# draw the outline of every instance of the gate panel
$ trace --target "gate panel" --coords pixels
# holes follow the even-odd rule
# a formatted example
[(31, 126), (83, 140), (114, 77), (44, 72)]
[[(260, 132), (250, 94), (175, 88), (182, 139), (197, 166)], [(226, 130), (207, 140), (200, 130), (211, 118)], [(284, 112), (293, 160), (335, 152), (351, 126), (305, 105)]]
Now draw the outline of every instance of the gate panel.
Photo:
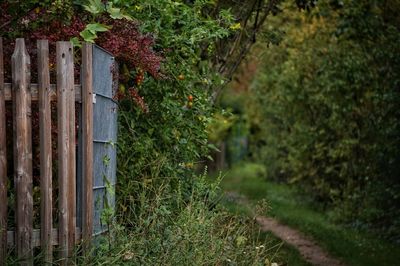
[(93, 46), (93, 83), (94, 95), (93, 118), (93, 165), (94, 173), (93, 186), (94, 215), (93, 222), (93, 230), (95, 235), (101, 234), (107, 230), (107, 222), (101, 217), (106, 208), (110, 208), (114, 209), (115, 205), (116, 164), (116, 154), (117, 128), (117, 104), (113, 99), (114, 94), (113, 89), (113, 78), (114, 60), (113, 56), (98, 46)]

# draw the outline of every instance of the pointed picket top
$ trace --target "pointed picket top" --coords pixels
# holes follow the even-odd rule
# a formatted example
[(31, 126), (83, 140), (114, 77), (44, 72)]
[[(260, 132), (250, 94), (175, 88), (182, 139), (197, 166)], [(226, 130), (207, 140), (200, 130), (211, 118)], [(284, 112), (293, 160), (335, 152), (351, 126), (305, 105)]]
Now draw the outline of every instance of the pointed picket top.
[(24, 57), (29, 57), (29, 56), (26, 49), (24, 38), (17, 38), (16, 41), (14, 52), (12, 56), (13, 58), (18, 56), (19, 55), (23, 56)]
[(24, 39), (22, 38), (17, 38), (16, 41), (14, 52), (12, 56), (12, 70), (13, 68), (12, 75), (14, 88), (12, 89), (19, 89), (21, 86), (28, 85), (28, 81), (30, 80), (30, 58), (26, 48)]

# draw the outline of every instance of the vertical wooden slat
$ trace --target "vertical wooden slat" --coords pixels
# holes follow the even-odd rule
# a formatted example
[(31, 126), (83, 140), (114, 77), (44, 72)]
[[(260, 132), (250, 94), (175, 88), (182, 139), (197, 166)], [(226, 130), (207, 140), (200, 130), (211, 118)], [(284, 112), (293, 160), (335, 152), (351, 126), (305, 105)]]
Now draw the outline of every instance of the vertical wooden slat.
[(84, 43), (82, 49), (82, 68), (81, 72), (82, 90), (82, 127), (83, 136), (82, 144), (83, 156), (82, 179), (83, 183), (82, 185), (83, 189), (82, 210), (82, 238), (83, 236), (85, 250), (88, 251), (90, 247), (90, 241), (93, 229), (93, 95), (92, 54), (93, 48), (92, 44)]
[(69, 242), (68, 235), (68, 189), (69, 167), (70, 154), (69, 153), (70, 145), (69, 118), (68, 105), (69, 103), (68, 98), (69, 94), (68, 79), (68, 62), (72, 60), (68, 58), (70, 54), (68, 51), (70, 42), (57, 42), (56, 47), (57, 73), (57, 106), (58, 110), (57, 114), (58, 120), (58, 170), (59, 200), (59, 240), (60, 258), (63, 259), (62, 264), (67, 264)]
[(32, 176), (32, 154), (31, 131), (31, 97), (29, 88), (30, 78), (30, 59), (27, 53), (24, 40), (23, 38), (17, 38), (15, 48), (12, 59), (13, 105), (14, 131), (14, 155), (16, 198), (16, 248), (18, 256), (22, 259), (21, 265), (32, 265), (32, 237), (33, 223)]
[(52, 262), (52, 246), (51, 242), (52, 222), (52, 159), (51, 136), (51, 119), (50, 96), (50, 85), (49, 62), (49, 55), (48, 40), (40, 40), (37, 42), (38, 54), (38, 80), (39, 102), (39, 116), (40, 138), (40, 180), (41, 202), (41, 245), (44, 256), (44, 260), (47, 264)]
[(73, 48), (71, 43), (67, 41), (68, 45), (68, 55), (66, 56), (67, 62), (67, 72), (66, 76), (67, 80), (68, 98), (68, 105), (67, 107), (69, 115), (68, 125), (69, 135), (69, 155), (68, 166), (69, 170), (68, 179), (68, 226), (69, 256), (71, 256), (74, 249), (75, 241), (76, 215), (76, 153), (75, 115), (75, 102), (74, 81)]
[(7, 249), (7, 166), (6, 143), (6, 123), (5, 106), (4, 83), (4, 76), (3, 53), (3, 46), (2, 39), (0, 36), (0, 203), (1, 201), (0, 208), (0, 264), (1, 266), (5, 265), (6, 261)]

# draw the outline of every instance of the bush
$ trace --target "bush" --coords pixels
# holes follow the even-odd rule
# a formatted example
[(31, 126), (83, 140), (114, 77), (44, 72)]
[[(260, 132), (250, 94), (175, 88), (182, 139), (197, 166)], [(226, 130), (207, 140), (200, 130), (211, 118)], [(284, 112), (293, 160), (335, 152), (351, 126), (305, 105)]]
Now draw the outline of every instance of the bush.
[[(398, 230), (400, 215), (399, 153), (400, 141), (398, 134), (400, 124), (398, 104), (400, 97), (398, 89), (400, 68), (400, 62), (398, 57), (399, 47), (393, 44), (400, 42), (399, 23), (383, 5), (366, 1), (345, 1), (344, 6), (339, 6), (334, 9), (330, 1), (321, 1), (315, 10), (309, 14), (301, 14), (290, 18), (293, 23), (286, 29), (287, 35), (283, 42), (266, 52), (265, 64), (254, 84), (254, 89), (259, 98), (258, 104), (264, 107), (262, 113), (263, 121), (257, 141), (265, 144), (260, 147), (253, 146), (254, 151), (265, 164), (269, 177), (282, 179), (299, 184), (313, 195), (321, 203), (336, 207), (342, 220), (383, 228), (392, 233)], [(391, 8), (398, 10), (400, 5), (391, 3)], [(274, 23), (281, 23), (278, 17)]]

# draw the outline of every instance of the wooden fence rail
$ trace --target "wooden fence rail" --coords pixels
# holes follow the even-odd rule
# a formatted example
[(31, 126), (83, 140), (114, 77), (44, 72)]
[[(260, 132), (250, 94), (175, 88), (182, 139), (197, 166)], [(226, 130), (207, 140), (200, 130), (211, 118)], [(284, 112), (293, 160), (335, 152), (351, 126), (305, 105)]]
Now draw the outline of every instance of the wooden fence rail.
[[(58, 258), (65, 264), (69, 264), (75, 244), (84, 239), (84, 247), (88, 250), (93, 230), (93, 191), (92, 187), (93, 171), (93, 111), (92, 44), (83, 44), (82, 57), (81, 85), (74, 84), (74, 75), (73, 48), (70, 42), (56, 42), (57, 85), (50, 84), (49, 59), (49, 48), (47, 40), (37, 41), (38, 84), (30, 84), (30, 57), (26, 49), (24, 39), (17, 39), (12, 57), (12, 84), (4, 83), (3, 44), (0, 37), (0, 265), (6, 265), (7, 246), (14, 246), (22, 265), (33, 265), (33, 248), (40, 245), (46, 263), (51, 263), (53, 259), (53, 246), (57, 246)], [(38, 101), (39, 111), (40, 188), (40, 229), (33, 228), (32, 163), (31, 101)], [(7, 182), (6, 101), (12, 101), (13, 129), (14, 178), (16, 203), (15, 210), (15, 230), (7, 230)], [(82, 184), (83, 198), (79, 201), (82, 205), (82, 226), (77, 228), (77, 200), (76, 131), (75, 104), (82, 105), (82, 163)], [(58, 203), (58, 225), (53, 223), (53, 198), (52, 171), (54, 158), (52, 152), (52, 134), (51, 101), (57, 101), (57, 133)]]

